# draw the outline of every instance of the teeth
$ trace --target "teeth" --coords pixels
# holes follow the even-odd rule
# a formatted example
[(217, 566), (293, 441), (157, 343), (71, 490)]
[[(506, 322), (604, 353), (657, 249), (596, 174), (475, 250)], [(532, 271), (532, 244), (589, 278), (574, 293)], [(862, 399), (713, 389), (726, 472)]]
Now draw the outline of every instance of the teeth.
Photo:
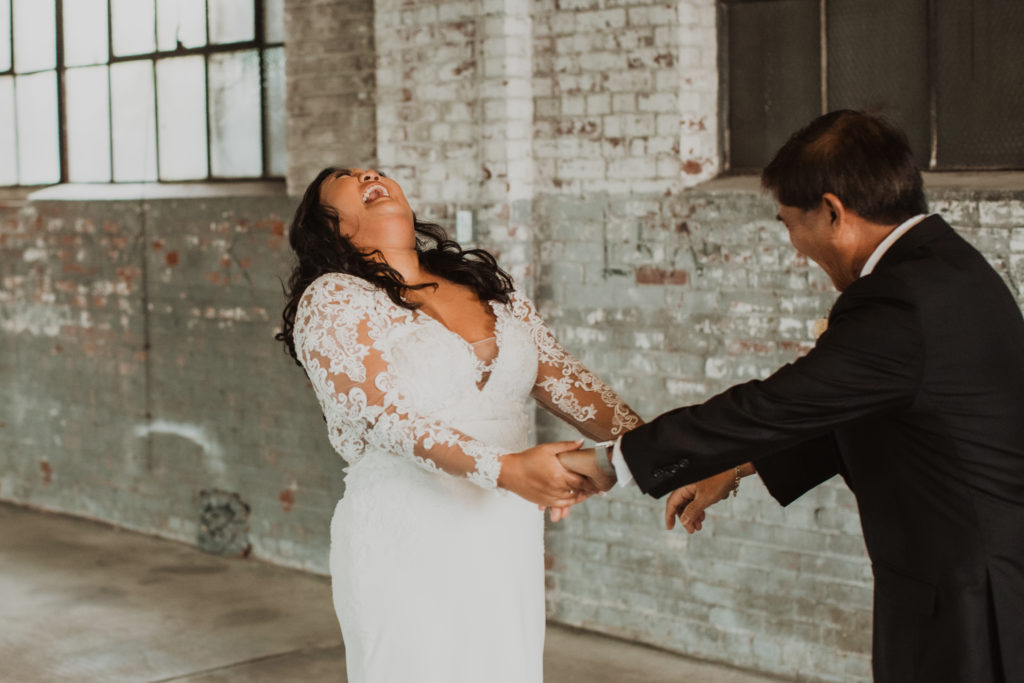
[(367, 203), (372, 193), (379, 190), (379, 193), (376, 198), (385, 197), (390, 197), (390, 196), (386, 188), (382, 185), (378, 184), (374, 184), (367, 188), (362, 195), (362, 199), (363, 203)]

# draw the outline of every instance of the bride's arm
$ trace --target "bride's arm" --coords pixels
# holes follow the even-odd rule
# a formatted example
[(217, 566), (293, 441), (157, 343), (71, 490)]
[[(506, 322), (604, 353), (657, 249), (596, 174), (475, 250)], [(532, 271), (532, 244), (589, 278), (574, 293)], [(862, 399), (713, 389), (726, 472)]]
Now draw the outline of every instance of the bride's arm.
[(443, 423), (419, 414), (396, 388), (394, 374), (383, 338), (389, 326), (395, 323), (379, 306), (371, 291), (354, 278), (338, 274), (321, 278), (308, 287), (296, 312), (295, 343), (298, 356), (317, 394), (327, 422), (332, 446), (351, 463), (361, 458), (367, 446), (406, 458), (428, 470), (466, 478), (484, 488), (504, 487), (532, 500), (539, 497), (566, 499), (562, 492), (585, 487), (586, 482), (559, 467), (553, 448), (542, 451), (532, 449), (516, 455), (489, 445)]
[(606, 384), (563, 348), (540, 317), (532, 303), (516, 292), (513, 296), (513, 313), (528, 326), (539, 356), (538, 372), (532, 395), (544, 408), (579, 430), (584, 435), (598, 441), (614, 439), (643, 423), (640, 417)]

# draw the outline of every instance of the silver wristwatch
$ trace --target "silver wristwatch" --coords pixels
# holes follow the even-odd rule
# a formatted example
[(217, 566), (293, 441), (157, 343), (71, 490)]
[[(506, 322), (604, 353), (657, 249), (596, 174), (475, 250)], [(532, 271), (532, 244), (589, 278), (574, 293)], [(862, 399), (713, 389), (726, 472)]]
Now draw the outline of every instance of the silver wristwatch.
[(595, 458), (600, 469), (606, 474), (612, 477), (616, 477), (616, 472), (611, 462), (611, 456), (616, 442), (615, 439), (594, 444), (595, 454)]

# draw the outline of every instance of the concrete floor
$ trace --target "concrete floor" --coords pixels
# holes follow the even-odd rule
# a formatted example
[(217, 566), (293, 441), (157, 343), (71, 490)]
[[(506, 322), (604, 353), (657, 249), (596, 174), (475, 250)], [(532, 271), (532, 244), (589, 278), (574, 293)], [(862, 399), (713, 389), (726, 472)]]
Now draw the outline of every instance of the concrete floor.
[[(83, 520), (0, 504), (0, 680), (12, 683), (82, 682), (157, 682), (220, 683), (345, 682), (344, 651), (331, 604), (329, 582), (325, 578), (249, 560), (225, 559), (203, 554), (192, 547)], [(546, 638), (545, 679), (548, 683), (653, 683), (684, 680), (690, 683), (765, 683), (773, 679), (694, 661), (643, 646), (551, 625)]]

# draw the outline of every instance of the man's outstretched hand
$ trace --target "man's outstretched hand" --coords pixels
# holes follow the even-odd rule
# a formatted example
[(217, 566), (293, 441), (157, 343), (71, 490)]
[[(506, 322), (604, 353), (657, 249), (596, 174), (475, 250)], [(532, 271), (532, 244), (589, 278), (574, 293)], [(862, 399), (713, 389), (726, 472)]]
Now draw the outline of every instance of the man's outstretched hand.
[[(559, 462), (569, 471), (586, 479), (591, 489), (583, 495), (578, 497), (580, 502), (593, 493), (608, 491), (615, 483), (615, 478), (599, 468), (595, 458), (600, 456), (596, 454), (594, 449), (564, 451), (558, 454)], [(552, 522), (557, 522), (568, 517), (572, 506), (552, 506), (549, 513)], [(546, 506), (539, 506), (543, 510)]]
[[(701, 529), (706, 516), (706, 509), (715, 503), (725, 499), (737, 487), (737, 469), (730, 469), (726, 471), (703, 480), (680, 488), (671, 493), (666, 501), (665, 518), (666, 529), (670, 530), (674, 528), (677, 517), (684, 528), (691, 534)], [(755, 473), (753, 465), (748, 463), (739, 467), (739, 476), (743, 477)]]
[(616, 483), (615, 474), (610, 474), (600, 467), (596, 458), (605, 456), (590, 449), (567, 451), (559, 454), (559, 460), (566, 469), (586, 478), (596, 490), (603, 492), (610, 490)]

